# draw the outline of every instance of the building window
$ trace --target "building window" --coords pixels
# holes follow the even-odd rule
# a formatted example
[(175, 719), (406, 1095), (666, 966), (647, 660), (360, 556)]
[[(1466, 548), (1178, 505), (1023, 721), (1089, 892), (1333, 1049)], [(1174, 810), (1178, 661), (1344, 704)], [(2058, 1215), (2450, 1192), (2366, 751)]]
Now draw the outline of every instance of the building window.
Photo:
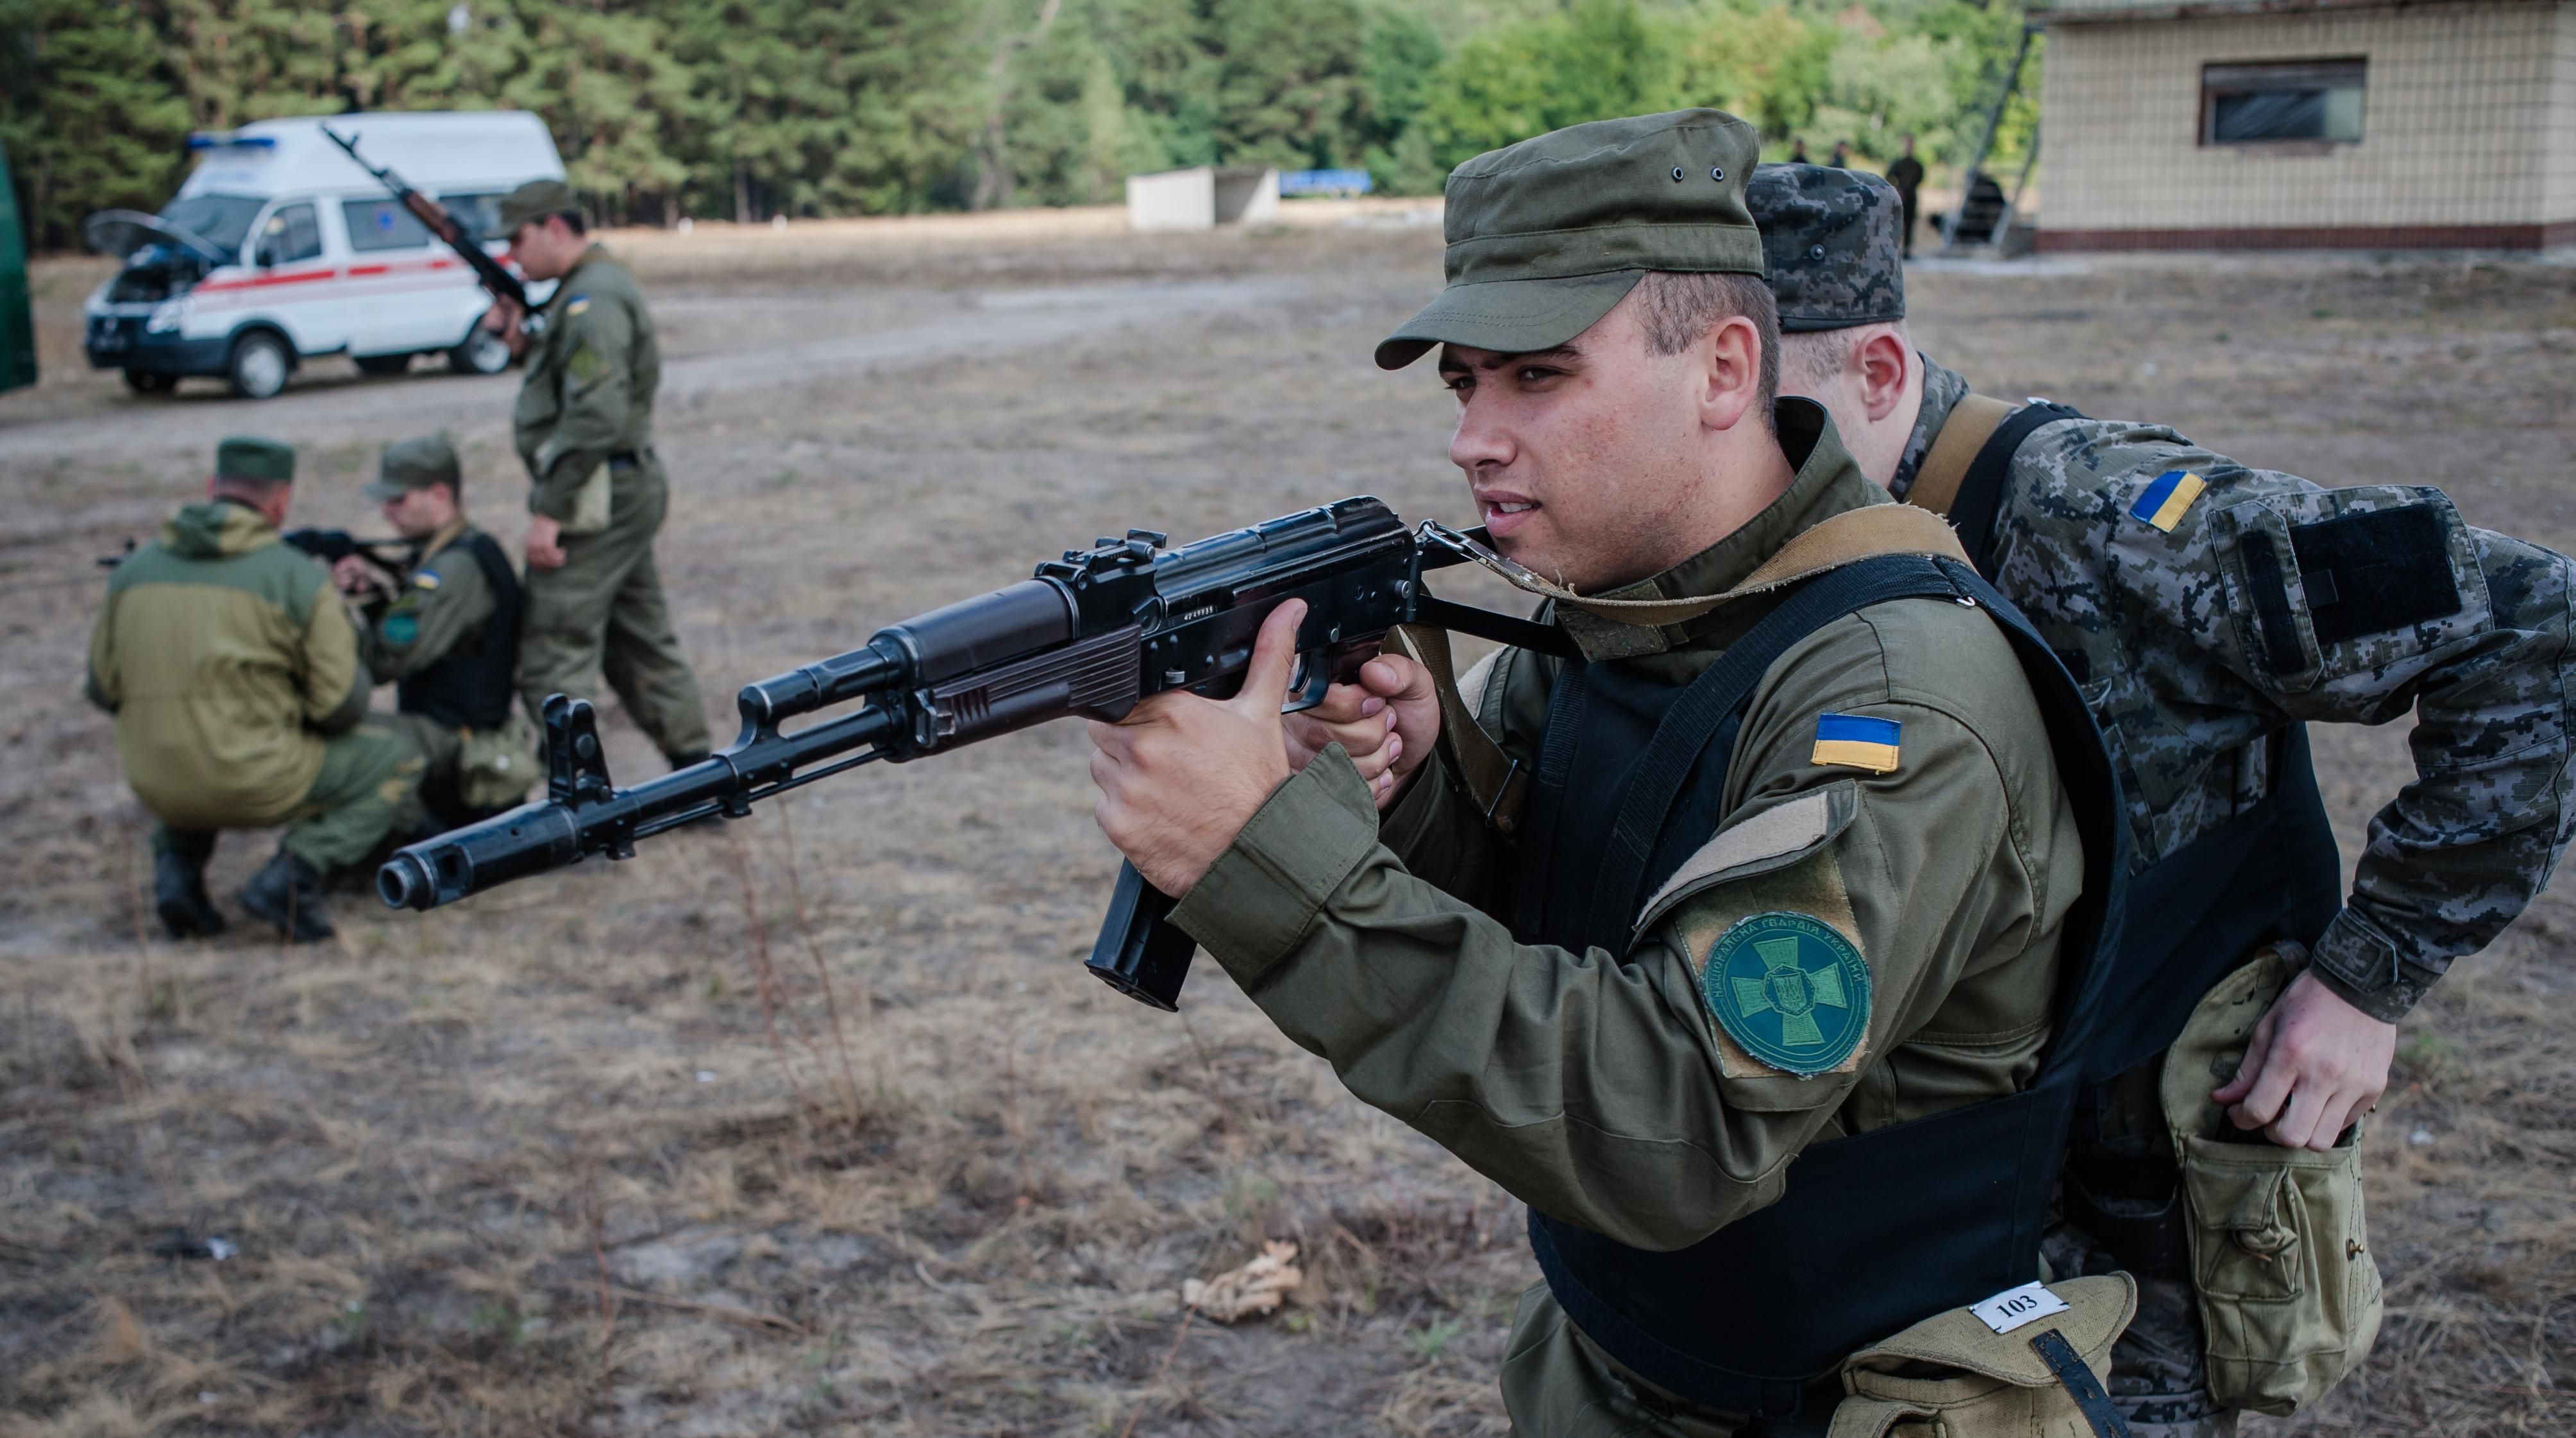
[(2206, 145), (2261, 144), (2279, 142), (2358, 142), (2362, 138), (2366, 62), (2363, 58), (2279, 62), (2208, 64), (2203, 69), (2202, 143)]

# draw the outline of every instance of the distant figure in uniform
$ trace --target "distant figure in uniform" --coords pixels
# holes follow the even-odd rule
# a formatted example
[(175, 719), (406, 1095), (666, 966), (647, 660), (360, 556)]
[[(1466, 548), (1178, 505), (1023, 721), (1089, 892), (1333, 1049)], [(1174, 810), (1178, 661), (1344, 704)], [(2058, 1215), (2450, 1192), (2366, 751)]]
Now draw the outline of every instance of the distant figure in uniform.
[(674, 767), (705, 757), (711, 745), (698, 686), (675, 637), (651, 546), (668, 508), (667, 485), (652, 444), (652, 405), (660, 370), (654, 325), (632, 276), (589, 238), (574, 191), (560, 180), (526, 183), (503, 199), (498, 224), (510, 238), (510, 254), (531, 281), (560, 280), (533, 337), (527, 317), (504, 300), (485, 319), (526, 363), (525, 380), (513, 417), (514, 440), (532, 478), (519, 690), (535, 722), (549, 692), (592, 696), (600, 675)]
[(1903, 153), (1889, 166), (1885, 176), (1900, 200), (1902, 217), (1901, 257), (1909, 259), (1919, 216), (1919, 188), (1925, 176), (1924, 167), (1916, 155), (1916, 139), (1908, 134), (1902, 137)]
[(1793, 138), (1791, 155), (1788, 163), (1803, 164), (1809, 163), (1809, 159), (1803, 138)]
[(1844, 168), (1848, 166), (1850, 155), (1850, 146), (1848, 141), (1837, 141), (1830, 154), (1829, 165), (1836, 168)]
[(364, 489), (413, 551), (397, 572), (388, 573), (361, 555), (341, 559), (333, 571), (341, 589), (362, 606), (361, 655), (374, 678), (397, 684), (397, 711), (388, 721), (407, 735), (426, 760), (417, 811), (405, 815), (401, 831), (406, 839), (471, 823), (517, 801), (537, 774), (533, 747), (515, 756), (501, 748), (469, 778), (464, 763), (469, 739), (510, 731), (522, 608), (522, 589), (499, 542), (470, 523), (461, 504), (461, 465), (445, 437), (433, 435), (390, 444), (381, 457), (379, 479)]
[(371, 685), (350, 620), (321, 564), (278, 540), (292, 493), (294, 450), (275, 440), (233, 436), (219, 444), (207, 501), (181, 507), (156, 540), (116, 565), (90, 647), (86, 695), (112, 715), (125, 778), (155, 816), (155, 902), (163, 928), (173, 938), (212, 936), (225, 926), (204, 889), (203, 873), (219, 830), (289, 826), (277, 852), (236, 896), (243, 907), (298, 943), (332, 936), (320, 886), (325, 873), (363, 860), (385, 835), (418, 782), (423, 763), (407, 740), (388, 728), (363, 723)]
[[(2158, 1075), (2181, 1008), (2267, 948), (2288, 959), (2296, 975), (2256, 1024), (2236, 1077), (2203, 1091), (2244, 1140), (2230, 1161), (2241, 1175), (2325, 1174), (2319, 1154), (2348, 1154), (2388, 1082), (2398, 1025), (2455, 962), (2492, 942), (2549, 880), (2576, 824), (2569, 726), (2569, 632), (2576, 566), (2552, 550), (2468, 525), (2440, 489), (2412, 485), (2329, 488), (2219, 456), (2160, 423), (2089, 418), (2057, 405), (1989, 400), (1910, 342), (1891, 188), (1870, 175), (1776, 165), (1759, 167), (1747, 192), (1783, 321), (1782, 388), (1823, 402), (1863, 470), (1899, 497), (1952, 518), (1971, 554), (2084, 684), (2120, 767), (2132, 836), (2128, 934), (2141, 1031), (2105, 1048), (2136, 1059), (2082, 1097), (2046, 1250), (2057, 1274), (2129, 1271), (2141, 1281), (2137, 1317), (2114, 1350), (2108, 1388), (2137, 1438), (2227, 1438), (2238, 1425), (2201, 1318), (2208, 1302), (2186, 1260), (2186, 1193)], [(2382, 801), (2348, 888), (2308, 752), (2304, 722), (2380, 723), (2412, 713), (2416, 776)], [(2232, 1366), (2294, 1372), (2326, 1339), (2261, 1324), (2215, 1336)], [(2368, 1259), (2360, 1243), (2328, 1247), (2322, 1270), (2342, 1293), (2378, 1290), (2338, 1270)]]

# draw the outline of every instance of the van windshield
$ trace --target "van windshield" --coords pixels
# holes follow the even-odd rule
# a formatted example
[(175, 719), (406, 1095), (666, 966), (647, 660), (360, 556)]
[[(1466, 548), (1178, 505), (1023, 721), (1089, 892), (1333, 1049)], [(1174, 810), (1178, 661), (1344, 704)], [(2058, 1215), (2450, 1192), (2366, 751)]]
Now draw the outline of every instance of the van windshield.
[(176, 199), (160, 211), (160, 218), (171, 226), (196, 234), (227, 255), (237, 255), (263, 202), (258, 198), (206, 193)]

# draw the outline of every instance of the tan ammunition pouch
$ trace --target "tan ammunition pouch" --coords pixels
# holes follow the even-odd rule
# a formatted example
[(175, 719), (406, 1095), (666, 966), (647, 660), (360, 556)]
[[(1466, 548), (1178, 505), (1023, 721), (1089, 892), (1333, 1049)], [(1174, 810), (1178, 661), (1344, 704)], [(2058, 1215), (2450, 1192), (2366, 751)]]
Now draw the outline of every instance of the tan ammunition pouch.
[[(1478, 563), (1521, 590), (1605, 619), (1636, 626), (1659, 627), (1687, 623), (1739, 598), (1768, 592), (1866, 558), (1895, 554), (1937, 555), (1966, 562), (1967, 554), (1947, 522), (1912, 505), (1884, 504), (1839, 513), (1794, 536), (1740, 584), (1719, 594), (1671, 599), (1616, 600), (1584, 597), (1482, 549)], [(1389, 633), (1390, 644), (1430, 670), (1443, 719), (1439, 749), (1479, 810), (1505, 835), (1513, 832), (1528, 780), (1477, 722), (1459, 694), (1445, 631), (1407, 625)]]
[(1828, 1438), (2106, 1438), (2122, 1430), (2101, 1385), (2110, 1367), (2112, 1346), (2136, 1312), (2136, 1285), (2127, 1273), (2115, 1273), (2054, 1282), (2047, 1287), (2068, 1309), (2033, 1320), (2000, 1334), (1966, 1307), (1938, 1314), (1845, 1360), (1840, 1375), (1846, 1395), (1833, 1412)]
[(457, 766), (457, 801), (468, 810), (495, 810), (519, 805), (542, 772), (536, 731), (515, 707), (499, 730), (462, 729)]
[(609, 528), (612, 512), (612, 484), (610, 467), (604, 460), (582, 484), (576, 495), (572, 514), (559, 523), (559, 533), (568, 536), (582, 536), (600, 533)]
[(2313, 1403), (2368, 1355), (2382, 1318), (2382, 1281), (2367, 1245), (2359, 1164), (2359, 1121), (2328, 1152), (2283, 1148), (2260, 1134), (2238, 1131), (2208, 1094), (2236, 1074), (2255, 1024), (2287, 986), (2292, 970), (2277, 949), (2267, 947), (2205, 995), (2163, 1063), (2162, 1105), (2182, 1169), (2192, 1280), (2206, 1334), (2209, 1387), (2218, 1404), (2283, 1417)]

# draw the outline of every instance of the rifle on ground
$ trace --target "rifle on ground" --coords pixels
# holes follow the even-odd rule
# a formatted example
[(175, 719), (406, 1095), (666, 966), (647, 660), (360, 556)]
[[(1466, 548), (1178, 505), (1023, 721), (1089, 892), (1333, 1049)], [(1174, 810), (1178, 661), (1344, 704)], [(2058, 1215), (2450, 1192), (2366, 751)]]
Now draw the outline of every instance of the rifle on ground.
[[(590, 703), (556, 694), (543, 706), (549, 771), (547, 799), (400, 850), (377, 873), (378, 893), (389, 906), (425, 910), (596, 854), (628, 858), (639, 839), (713, 816), (745, 817), (754, 802), (876, 760), (906, 761), (1062, 717), (1120, 719), (1144, 696), (1179, 688), (1223, 698), (1238, 691), (1261, 622), (1281, 602), (1306, 600), (1287, 713), (1318, 704), (1330, 683), (1351, 679), (1393, 626), (1414, 623), (1559, 655), (1574, 652), (1557, 628), (1441, 600), (1425, 591), (1422, 573), (1484, 556), (1481, 536), (1426, 523), (1416, 535), (1379, 499), (1358, 496), (1171, 549), (1161, 534), (1137, 529), (1038, 566), (1032, 579), (883, 628), (865, 646), (744, 687), (737, 698), (742, 727), (734, 744), (706, 760), (625, 790), (610, 783)], [(1174, 904), (1124, 864), (1088, 967), (1112, 986), (1158, 1008), (1173, 1009), (1195, 945), (1161, 920)], [(859, 708), (786, 733), (780, 723), (854, 700)]]
[(380, 183), (428, 229), (462, 258), (489, 292), (518, 306), (522, 330), (532, 338), (542, 330), (542, 315), (530, 301), (522, 280), (488, 253), (475, 233), (459, 222), (443, 204), (418, 192), (388, 167), (376, 167), (361, 156), (354, 142), (323, 124), (320, 132), (342, 149), (351, 159)]

